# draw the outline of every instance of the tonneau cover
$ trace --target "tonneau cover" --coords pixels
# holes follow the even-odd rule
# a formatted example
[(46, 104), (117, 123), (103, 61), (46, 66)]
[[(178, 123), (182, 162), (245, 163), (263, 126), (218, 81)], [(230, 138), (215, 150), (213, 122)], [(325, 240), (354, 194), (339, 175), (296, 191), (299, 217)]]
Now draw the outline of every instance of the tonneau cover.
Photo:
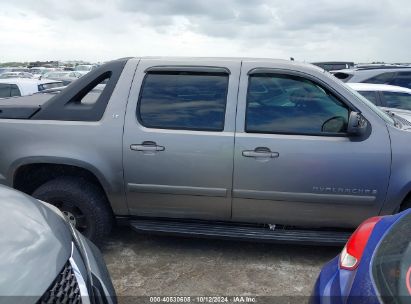
[(56, 94), (49, 94), (39, 93), (34, 95), (19, 97), (15, 97), (0, 99), (0, 119), (30, 119), (35, 113), (39, 111), (42, 105), (52, 97)]

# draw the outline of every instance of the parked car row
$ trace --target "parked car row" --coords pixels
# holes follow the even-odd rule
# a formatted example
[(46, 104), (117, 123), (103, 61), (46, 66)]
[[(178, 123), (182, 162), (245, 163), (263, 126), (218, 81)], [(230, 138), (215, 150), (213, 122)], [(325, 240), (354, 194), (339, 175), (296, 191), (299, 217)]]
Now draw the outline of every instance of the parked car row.
[(72, 82), (83, 76), (83, 74), (75, 71), (55, 71), (53, 72), (49, 72), (43, 75), (42, 78), (62, 81), (64, 86), (66, 86)]
[(359, 67), (350, 69), (346, 69), (334, 71), (331, 71), (335, 76), (345, 82), (360, 83), (385, 84), (404, 87), (411, 89), (411, 66), (405, 65), (385, 65), (383, 66), (371, 66)]
[(380, 84), (358, 83), (348, 83), (349, 86), (358, 92), (370, 101), (376, 105), (381, 107), (388, 108), (408, 110), (411, 110), (411, 89), (406, 88), (397, 86), (388, 85)]
[(35, 79), (47, 79), (58, 80), (62, 82), (65, 86), (76, 80), (91, 71), (97, 67), (97, 65), (78, 65), (72, 70), (59, 69), (55, 68), (39, 67), (35, 67), (30, 69), (26, 68), (0, 68), (0, 79), (20, 78)]
[(12, 78), (8, 79), (0, 79), (0, 98), (4, 98), (24, 96), (30, 95), (47, 90), (51, 89), (60, 88), (66, 85), (62, 81), (58, 81), (47, 79), (37, 80), (39, 79), (17, 78)]

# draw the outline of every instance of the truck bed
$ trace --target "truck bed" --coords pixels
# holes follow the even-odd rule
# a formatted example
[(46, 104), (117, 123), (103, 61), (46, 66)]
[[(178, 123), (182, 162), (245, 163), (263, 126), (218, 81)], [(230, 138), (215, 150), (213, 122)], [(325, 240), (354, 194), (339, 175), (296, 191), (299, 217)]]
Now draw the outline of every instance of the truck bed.
[(40, 110), (42, 105), (56, 94), (44, 93), (34, 94), (34, 95), (19, 97), (15, 97), (0, 99), (0, 119), (30, 119), (34, 114)]

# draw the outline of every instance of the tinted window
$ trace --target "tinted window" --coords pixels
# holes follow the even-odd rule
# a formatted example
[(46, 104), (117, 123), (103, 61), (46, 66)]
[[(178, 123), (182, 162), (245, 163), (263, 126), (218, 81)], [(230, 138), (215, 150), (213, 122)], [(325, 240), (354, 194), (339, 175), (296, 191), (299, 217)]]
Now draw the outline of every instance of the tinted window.
[(270, 74), (250, 76), (247, 100), (246, 127), (246, 132), (271, 133), (285, 133), (308, 134), (331, 133), (342, 133), (346, 131), (349, 111), (345, 105), (332, 95), (321, 87), (309, 80), (300, 77)]
[(0, 84), (0, 98), (4, 98), (12, 96), (10, 95), (11, 93), (11, 88), (9, 84)]
[(390, 82), (391, 85), (401, 86), (402, 87), (411, 88), (411, 72), (399, 72)]
[(197, 130), (222, 131), (224, 127), (224, 122), (227, 90), (228, 88), (228, 74), (186, 73), (176, 72), (174, 73), (150, 73), (146, 75), (142, 90), (139, 105), (139, 115), (140, 121), (144, 126), (152, 128)]
[(396, 223), (382, 240), (375, 253), (372, 266), (372, 272), (378, 291), (382, 298), (384, 303), (408, 303), (411, 295), (411, 232), (411, 216), (409, 213)]
[(392, 80), (394, 77), (396, 73), (394, 72), (386, 72), (388, 73), (383, 73), (373, 77), (363, 82), (367, 83), (384, 84), (389, 84)]
[(378, 102), (377, 93), (372, 91), (359, 91), (359, 93), (373, 103), (373, 104), (378, 105)]
[(395, 92), (382, 92), (383, 97), (385, 102), (385, 106), (387, 107), (403, 109), (407, 110), (411, 110), (411, 94)]
[(10, 96), (21, 96), (20, 90), (19, 89), (17, 85), (13, 84), (11, 86), (11, 91)]

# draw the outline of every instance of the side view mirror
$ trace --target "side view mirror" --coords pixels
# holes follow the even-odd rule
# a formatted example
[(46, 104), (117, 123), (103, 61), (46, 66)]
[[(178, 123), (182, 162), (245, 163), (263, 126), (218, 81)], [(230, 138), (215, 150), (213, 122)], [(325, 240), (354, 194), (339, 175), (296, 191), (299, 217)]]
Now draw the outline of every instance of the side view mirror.
[(352, 111), (353, 112), (350, 112), (347, 129), (347, 133), (350, 135), (357, 136), (361, 136), (365, 134), (367, 129), (368, 124), (365, 118), (360, 113)]

